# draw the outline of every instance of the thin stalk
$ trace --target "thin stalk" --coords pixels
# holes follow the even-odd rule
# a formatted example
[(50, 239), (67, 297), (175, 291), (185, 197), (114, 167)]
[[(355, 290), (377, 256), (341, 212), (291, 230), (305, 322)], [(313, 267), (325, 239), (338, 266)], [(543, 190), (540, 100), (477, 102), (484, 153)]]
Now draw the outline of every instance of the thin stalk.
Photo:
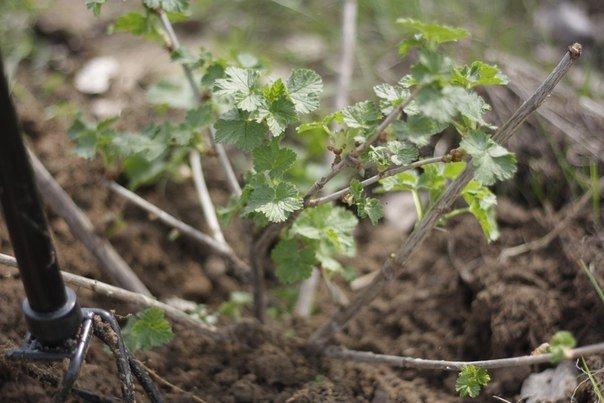
[(238, 276), (245, 279), (249, 276), (251, 270), (248, 264), (240, 258), (228, 244), (221, 244), (211, 237), (178, 219), (131, 191), (114, 182), (105, 182), (105, 185), (112, 191), (119, 196), (156, 217), (160, 221), (169, 226), (177, 230), (184, 235), (206, 247), (210, 248), (213, 252), (230, 260), (236, 266), (236, 272)]
[[(391, 255), (383, 264), (378, 274), (369, 286), (365, 288), (351, 303), (348, 307), (336, 313), (325, 323), (313, 333), (309, 340), (311, 344), (324, 344), (349, 323), (351, 319), (378, 296), (386, 285), (395, 278), (406, 266), (411, 256), (423, 243), (431, 231), (437, 224), (440, 217), (449, 210), (465, 186), (469, 183), (473, 176), (473, 165), (470, 158), (464, 171), (451, 183), (401, 246), (397, 252)], [(581, 53), (581, 45), (573, 44), (555, 68), (540, 86), (536, 90), (493, 135), (493, 140), (502, 144), (506, 142), (531, 113), (539, 107), (551, 93), (560, 80), (564, 77)]]
[[(200, 321), (195, 319), (182, 311), (146, 295), (130, 291), (98, 281), (67, 272), (61, 270), (61, 274), (65, 282), (75, 287), (87, 289), (97, 294), (123, 302), (146, 308), (153, 307), (161, 309), (173, 320), (198, 331), (203, 335), (215, 340), (220, 340), (225, 337), (218, 333), (215, 329)], [(0, 253), (0, 264), (14, 268), (18, 267), (15, 257)], [(15, 269), (8, 269), (8, 273), (12, 276), (18, 276), (19, 272)]]
[(195, 150), (191, 150), (189, 154), (189, 159), (193, 175), (193, 177), (200, 204), (202, 208), (206, 222), (214, 239), (225, 246), (227, 243), (220, 226), (213, 203), (210, 197), (208, 188), (206, 184), (200, 157), (199, 153)]
[[(321, 352), (331, 358), (333, 358), (358, 362), (376, 364), (386, 364), (394, 367), (403, 368), (428, 369), (435, 370), (458, 371), (469, 365), (487, 369), (508, 368), (540, 364), (551, 363), (554, 355), (550, 354), (527, 355), (516, 357), (498, 359), (477, 361), (453, 361), (425, 359), (412, 357), (377, 354), (371, 352), (357, 351), (351, 350), (341, 347), (328, 347)], [(572, 360), (586, 356), (600, 354), (604, 353), (604, 343), (600, 343), (567, 350), (565, 353), (564, 360)]]
[(597, 279), (595, 277), (588, 266), (586, 265), (584, 261), (580, 260), (579, 262), (581, 267), (587, 276), (592, 285), (596, 291), (596, 292), (604, 304), (604, 292), (598, 283)]
[(412, 195), (414, 203), (416, 209), (417, 219), (418, 221), (422, 219), (423, 217), (423, 209), (421, 200), (419, 194), (416, 190), (411, 190)]
[(588, 377), (589, 380), (592, 386), (594, 392), (597, 397), (599, 402), (604, 402), (604, 396), (600, 388), (599, 382), (596, 380), (587, 364), (585, 361), (584, 357), (581, 357), (581, 361), (583, 369), (583, 370)]
[(470, 212), (470, 210), (467, 206), (466, 208), (459, 208), (452, 211), (443, 215), (441, 218), (441, 220), (446, 222), (447, 221), (453, 218), (466, 213)]
[[(391, 168), (379, 174), (375, 175), (360, 182), (363, 188), (376, 183), (381, 179), (392, 176), (405, 171), (421, 167), (425, 165), (443, 161), (443, 157), (431, 157), (414, 162), (410, 164)], [(348, 186), (335, 192), (325, 196), (311, 199), (306, 203), (308, 207), (317, 205), (336, 200), (348, 193), (350, 189)]]

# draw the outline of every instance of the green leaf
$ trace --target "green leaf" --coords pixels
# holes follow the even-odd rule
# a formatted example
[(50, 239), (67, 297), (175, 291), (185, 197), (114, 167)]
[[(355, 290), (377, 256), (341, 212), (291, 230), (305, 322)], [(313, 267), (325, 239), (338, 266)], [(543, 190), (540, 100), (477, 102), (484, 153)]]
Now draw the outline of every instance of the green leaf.
[(120, 16), (110, 28), (110, 32), (126, 32), (138, 36), (143, 36), (149, 39), (156, 40), (161, 39), (157, 26), (157, 18), (153, 14), (147, 13), (144, 15), (137, 12), (131, 12)]
[(456, 106), (457, 111), (472, 122), (475, 122), (483, 126), (489, 126), (487, 122), (484, 120), (483, 116), (486, 111), (490, 110), (490, 105), (487, 104), (482, 97), (475, 93), (464, 89), (460, 87), (447, 87), (443, 90), (443, 94), (450, 99), (452, 103)]
[(382, 116), (381, 112), (375, 103), (371, 101), (363, 101), (348, 107), (342, 111), (343, 121), (348, 127), (353, 128), (369, 129), (373, 127), (378, 123)]
[(253, 299), (249, 293), (240, 291), (232, 291), (230, 295), (229, 301), (224, 302), (219, 306), (217, 311), (221, 315), (226, 316), (235, 320), (236, 321), (240, 320), (242, 316), (242, 312), (246, 305), (252, 305)]
[(297, 120), (297, 116), (294, 104), (287, 93), (285, 84), (279, 79), (274, 82), (272, 86), (268, 87), (263, 91), (264, 103), (259, 109), (258, 121), (265, 120), (274, 137), (281, 135), (289, 124), (293, 123)]
[(500, 235), (496, 219), (496, 213), (495, 209), (497, 202), (496, 196), (486, 187), (474, 180), (471, 180), (462, 192), (462, 196), (469, 207), (469, 210), (477, 220), (489, 242), (497, 240)]
[(248, 114), (238, 110), (234, 109), (223, 114), (219, 120), (215, 123), (214, 127), (216, 131), (215, 136), (217, 141), (233, 144), (243, 150), (250, 151), (259, 146), (266, 137), (267, 128), (263, 125), (250, 119)]
[(87, 9), (91, 10), (96, 17), (100, 16), (101, 7), (105, 4), (107, 0), (86, 0), (85, 4)]
[(277, 140), (273, 140), (267, 144), (257, 148), (253, 152), (253, 162), (254, 168), (257, 173), (262, 173), (267, 172), (270, 177), (274, 179), (283, 177), (284, 173), (292, 167), (296, 160), (296, 154), (293, 150), (286, 148), (280, 148)]
[(352, 201), (356, 207), (358, 216), (362, 218), (369, 218), (373, 225), (376, 225), (383, 216), (383, 208), (379, 200), (372, 198), (366, 198), (364, 195), (364, 190), (362, 184), (356, 178), (350, 181), (349, 193), (352, 197)]
[(296, 220), (292, 226), (290, 232), (292, 234), (319, 241), (322, 246), (327, 250), (333, 254), (342, 254), (348, 256), (353, 256), (355, 251), (355, 243), (353, 232), (358, 222), (357, 218), (349, 211), (342, 207), (335, 207), (330, 204), (324, 204), (311, 208), (305, 209)]
[(550, 359), (552, 363), (557, 363), (565, 359), (567, 351), (575, 347), (577, 343), (575, 339), (571, 332), (565, 331), (557, 331), (552, 337), (549, 342), (547, 352), (551, 354), (551, 359)]
[(276, 274), (280, 281), (289, 284), (309, 278), (316, 263), (316, 242), (302, 241), (294, 239), (283, 239), (276, 245), (271, 254), (271, 256), (276, 265)]
[(188, 0), (142, 0), (145, 6), (151, 9), (161, 9), (167, 12), (183, 12), (187, 10), (189, 4)]
[(377, 165), (379, 170), (383, 170), (394, 165), (406, 165), (416, 160), (418, 156), (418, 149), (413, 145), (395, 140), (390, 140), (385, 145), (375, 146), (371, 146), (367, 156), (369, 160)]
[(398, 139), (408, 141), (420, 147), (428, 145), (431, 137), (436, 134), (440, 133), (450, 125), (446, 122), (442, 123), (420, 114), (409, 115), (406, 121), (397, 120), (392, 125), (395, 134)]
[(503, 147), (494, 142), (486, 133), (479, 131), (470, 131), (462, 140), (460, 145), (466, 152), (472, 156), (472, 160), (475, 170), (474, 176), (477, 181), (484, 185), (492, 185), (498, 180), (506, 180), (511, 178), (516, 171), (516, 160), (515, 156)]
[(415, 190), (418, 188), (419, 180), (419, 176), (415, 170), (408, 170), (410, 171), (405, 171), (392, 176), (381, 179), (379, 182), (382, 186), (383, 190), (387, 192), (392, 191), (406, 191)]
[(136, 154), (148, 161), (155, 159), (162, 155), (167, 149), (168, 145), (160, 139), (155, 139), (142, 134), (124, 133), (113, 138), (112, 143), (119, 155), (123, 157), (131, 156)]
[(216, 92), (217, 95), (232, 97), (237, 107), (245, 111), (252, 112), (258, 109), (262, 104), (262, 97), (258, 92), (256, 86), (257, 79), (259, 74), (257, 70), (245, 69), (231, 66), (226, 68), (225, 72), (226, 78), (216, 80), (215, 84), (218, 89)]
[(418, 61), (411, 69), (411, 75), (415, 83), (424, 85), (436, 82), (440, 83), (447, 82), (453, 69), (453, 63), (451, 59), (435, 51), (427, 49), (422, 49), (419, 55)]
[(381, 99), (380, 105), (381, 109), (384, 114), (388, 114), (392, 111), (392, 107), (399, 105), (403, 102), (408, 98), (410, 94), (409, 90), (400, 86), (394, 86), (390, 84), (385, 83), (376, 85), (373, 89), (377, 97)]
[(478, 396), (481, 389), (487, 385), (491, 378), (487, 371), (483, 368), (479, 368), (473, 365), (467, 365), (463, 367), (456, 380), (455, 389), (461, 397), (470, 397), (474, 398)]
[(422, 22), (411, 18), (397, 18), (397, 23), (402, 25), (405, 30), (415, 35), (414, 38), (418, 40), (424, 40), (432, 44), (437, 44), (459, 40), (468, 37), (469, 33), (466, 29), (452, 27), (448, 26)]
[(295, 110), (301, 114), (312, 112), (319, 107), (319, 97), (323, 89), (323, 85), (321, 77), (315, 72), (309, 69), (295, 69), (292, 73), (287, 82), (287, 87), (290, 96), (295, 106)]
[(492, 65), (479, 61), (475, 61), (469, 66), (465, 66), (461, 68), (455, 68), (453, 74), (451, 81), (452, 84), (462, 86), (468, 88), (473, 88), (477, 86), (506, 85), (509, 81), (508, 77), (504, 75), (496, 65)]
[(291, 212), (295, 211), (302, 208), (302, 200), (297, 190), (293, 184), (286, 182), (281, 182), (274, 186), (261, 181), (254, 186), (249, 198), (245, 211), (246, 213), (257, 212), (262, 213), (270, 222), (278, 222), (285, 221)]
[(432, 86), (428, 86), (420, 89), (415, 99), (417, 106), (425, 116), (439, 123), (446, 123), (450, 122), (457, 112), (456, 106), (451, 99), (443, 94), (444, 90), (440, 90)]
[(224, 78), (225, 74), (225, 68), (224, 63), (218, 61), (214, 61), (207, 66), (205, 72), (202, 77), (201, 81), (202, 85), (209, 87), (213, 87), (216, 80)]
[(133, 155), (123, 160), (123, 171), (128, 179), (128, 187), (131, 189), (135, 189), (140, 186), (145, 184), (152, 183), (159, 179), (165, 172), (168, 168), (167, 162), (162, 159), (149, 160), (139, 155)]
[(143, 350), (143, 351), (166, 344), (172, 340), (173, 334), (170, 323), (165, 319), (164, 312), (158, 308), (150, 308), (138, 313), (133, 317), (129, 318), (127, 325), (123, 328), (123, 334), (127, 347), (132, 351)]

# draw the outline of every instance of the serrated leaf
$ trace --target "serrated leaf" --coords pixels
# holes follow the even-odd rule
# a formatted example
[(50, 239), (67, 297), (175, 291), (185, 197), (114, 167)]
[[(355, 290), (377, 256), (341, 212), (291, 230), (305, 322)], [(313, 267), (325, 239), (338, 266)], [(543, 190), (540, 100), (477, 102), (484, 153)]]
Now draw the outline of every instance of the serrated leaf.
[(271, 256), (276, 265), (276, 276), (284, 283), (289, 284), (309, 278), (316, 263), (316, 243), (301, 241), (294, 239), (283, 239), (276, 245), (271, 254)]
[(472, 122), (476, 122), (483, 126), (488, 126), (487, 122), (484, 120), (483, 116), (486, 111), (490, 110), (490, 106), (484, 101), (484, 99), (474, 92), (469, 91), (459, 87), (446, 87), (443, 91), (444, 96), (448, 97), (456, 107), (457, 111), (467, 118)]
[(494, 142), (486, 133), (479, 131), (470, 131), (462, 140), (460, 145), (472, 158), (473, 165), (475, 169), (474, 177), (480, 183), (487, 186), (493, 184), (498, 180), (503, 180), (510, 179), (516, 171), (516, 160), (515, 156), (503, 147)]
[(491, 65), (481, 61), (475, 61), (469, 66), (454, 69), (453, 76), (451, 80), (451, 84), (459, 85), (468, 88), (473, 88), (477, 86), (506, 85), (509, 81), (508, 77), (502, 73), (497, 65)]
[(489, 242), (497, 240), (500, 235), (496, 219), (496, 213), (495, 209), (497, 202), (496, 196), (486, 187), (474, 180), (471, 180), (462, 191), (462, 196), (468, 206), (470, 212), (477, 220)]
[(342, 112), (343, 121), (348, 127), (353, 128), (370, 129), (378, 123), (382, 116), (381, 112), (375, 103), (371, 101), (363, 101), (351, 106), (345, 108)]
[(408, 170), (410, 171), (405, 171), (392, 176), (381, 179), (379, 182), (382, 186), (383, 190), (387, 192), (392, 191), (408, 191), (417, 189), (419, 181), (419, 176), (415, 170)]
[(332, 254), (342, 254), (348, 256), (353, 256), (355, 249), (355, 244), (353, 232), (358, 222), (357, 218), (349, 211), (341, 207), (335, 207), (329, 204), (325, 204), (311, 208), (305, 209), (296, 220), (292, 226), (290, 233), (319, 241)]
[(418, 149), (411, 144), (402, 142), (395, 140), (390, 140), (385, 145), (375, 146), (370, 146), (370, 149), (367, 155), (369, 160), (377, 165), (379, 170), (383, 170), (394, 165), (406, 165), (416, 160), (418, 156)]
[(113, 137), (112, 144), (121, 157), (128, 157), (136, 154), (148, 161), (155, 159), (162, 155), (167, 149), (168, 145), (164, 142), (141, 134), (125, 133)]
[(293, 150), (286, 148), (280, 148), (276, 139), (267, 144), (254, 150), (253, 155), (253, 163), (255, 171), (259, 173), (267, 172), (271, 178), (281, 178), (285, 172), (292, 167), (296, 160), (296, 154)]
[(357, 179), (353, 179), (350, 183), (349, 188), (349, 193), (352, 198), (352, 202), (356, 207), (358, 216), (362, 218), (369, 218), (373, 225), (376, 225), (383, 216), (383, 208), (379, 200), (372, 198), (366, 198), (364, 195), (364, 190), (362, 184)]
[(411, 69), (411, 76), (413, 77), (414, 83), (424, 85), (436, 82), (447, 82), (453, 69), (453, 63), (451, 59), (435, 51), (423, 48), (419, 55), (418, 61)]
[(150, 308), (138, 313), (133, 317), (129, 318), (127, 325), (123, 328), (123, 334), (127, 347), (132, 351), (143, 350), (143, 351), (166, 344), (172, 340), (173, 336), (171, 325), (165, 318), (164, 312), (158, 308)]
[(491, 379), (489, 374), (485, 369), (477, 367), (473, 365), (466, 365), (461, 370), (456, 381), (455, 388), (461, 397), (470, 397), (474, 398), (478, 396), (482, 388), (488, 384)]
[(411, 33), (416, 34), (415, 39), (422, 39), (433, 44), (437, 44), (459, 40), (469, 36), (469, 32), (462, 28), (457, 28), (444, 25), (423, 22), (409, 18), (397, 18), (397, 23), (403, 26), (404, 29)]
[(297, 116), (294, 104), (287, 93), (284, 83), (279, 79), (271, 86), (267, 88), (263, 91), (264, 103), (260, 106), (257, 121), (265, 120), (274, 137), (281, 135), (289, 124), (293, 123), (297, 120)]
[(298, 210), (302, 207), (302, 200), (296, 188), (291, 184), (287, 182), (281, 182), (274, 186), (272, 186), (265, 182), (256, 183), (251, 193), (245, 211), (246, 213), (255, 212), (262, 213), (270, 222), (278, 222), (285, 221), (291, 212)]
[(362, 208), (363, 214), (369, 218), (373, 225), (377, 225), (380, 219), (384, 216), (384, 212), (383, 207), (378, 199), (372, 198), (368, 198), (363, 204)]
[(248, 114), (239, 110), (233, 109), (222, 115), (219, 120), (215, 123), (214, 127), (216, 131), (215, 136), (217, 141), (233, 144), (243, 150), (251, 151), (262, 143), (266, 137), (267, 128), (263, 125), (255, 121), (250, 119)]
[(98, 17), (100, 15), (101, 7), (108, 1), (106, 0), (86, 0), (85, 4), (87, 9), (88, 9), (92, 11), (94, 15)]
[(321, 77), (315, 72), (309, 69), (295, 69), (292, 73), (287, 82), (287, 88), (290, 96), (295, 106), (295, 110), (301, 114), (312, 112), (319, 107), (319, 97), (323, 89), (323, 85)]
[(218, 89), (216, 92), (217, 95), (232, 97), (237, 107), (245, 111), (252, 112), (258, 109), (262, 104), (262, 97), (258, 92), (256, 86), (257, 79), (259, 74), (257, 70), (249, 69), (245, 69), (231, 66), (226, 68), (225, 73), (226, 77), (215, 81), (215, 84)]
[(151, 9), (161, 9), (167, 12), (183, 12), (187, 9), (189, 4), (188, 0), (142, 0), (145, 6)]
[(409, 115), (406, 121), (397, 120), (392, 125), (395, 134), (398, 139), (408, 141), (420, 147), (427, 145), (433, 135), (440, 133), (450, 125), (446, 122), (442, 123), (420, 114), (415, 115)]
[(380, 106), (384, 114), (388, 114), (392, 111), (392, 107), (399, 105), (403, 102), (408, 98), (410, 94), (409, 90), (400, 86), (394, 86), (390, 84), (385, 83), (376, 85), (373, 89), (377, 97), (381, 99)]
[(439, 123), (449, 123), (457, 112), (456, 106), (449, 97), (445, 96), (442, 91), (434, 87), (431, 86), (420, 89), (415, 99), (417, 106), (425, 116)]

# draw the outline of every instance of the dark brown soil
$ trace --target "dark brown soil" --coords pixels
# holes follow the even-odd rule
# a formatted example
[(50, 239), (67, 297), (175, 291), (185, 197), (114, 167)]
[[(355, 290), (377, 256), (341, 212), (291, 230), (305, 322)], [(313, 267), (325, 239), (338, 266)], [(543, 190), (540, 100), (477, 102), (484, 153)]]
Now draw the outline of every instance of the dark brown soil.
[[(604, 307), (576, 261), (577, 257), (593, 263), (600, 283), (604, 284), (604, 234), (595, 230), (588, 209), (567, 228), (561, 237), (544, 249), (502, 262), (496, 260), (501, 249), (540, 237), (550, 230), (544, 210), (527, 206), (526, 200), (505, 198), (506, 191), (517, 197), (528, 185), (524, 177), (509, 185), (500, 201), (499, 212), (502, 235), (500, 241), (488, 246), (477, 224), (470, 218), (457, 219), (446, 231), (436, 231), (414, 257), (407, 270), (337, 338), (348, 347), (382, 353), (440, 359), (485, 359), (527, 354), (561, 329), (572, 331), (581, 345), (601, 341), (604, 334)], [(230, 342), (209, 342), (185, 327), (175, 326), (176, 339), (166, 346), (139, 356), (147, 365), (171, 383), (208, 401), (289, 401), (456, 402), (454, 373), (408, 370), (320, 359), (306, 351), (304, 340), (335, 308), (323, 289), (318, 313), (307, 322), (289, 317), (262, 327), (249, 319), (225, 325), (232, 337)], [(99, 232), (105, 235), (158, 298), (175, 296), (215, 306), (228, 297), (230, 291), (248, 288), (229, 275), (228, 267), (185, 238), (169, 241), (169, 229), (113, 196), (100, 184), (101, 166), (75, 158), (65, 132), (66, 121), (44, 118), (44, 108), (59, 100), (75, 100), (85, 110), (91, 99), (80, 96), (67, 83), (51, 94), (19, 99), (19, 112), (33, 148), (58, 181), (89, 216)], [(0, 278), (0, 347), (2, 351), (17, 345), (26, 331), (19, 305), (23, 295), (18, 279)], [(69, 271), (108, 282), (89, 253), (74, 239), (64, 221), (48, 212), (62, 266)], [(138, 192), (196, 227), (204, 228), (194, 193), (189, 185), (169, 182)], [(51, 388), (30, 377), (21, 365), (0, 361), (0, 401), (50, 401)], [(362, 274), (375, 270), (401, 241), (401, 233), (384, 225), (376, 229), (366, 226), (359, 231), (359, 252), (355, 262)], [(119, 397), (113, 361), (97, 342), (92, 347), (77, 386)], [(494, 394), (514, 401), (524, 379), (540, 367), (493, 371), (491, 383), (478, 401), (491, 401)], [(214, 160), (205, 161), (214, 200), (226, 202), (225, 184)], [(133, 309), (79, 290), (83, 305), (114, 309), (123, 316)], [(137, 93), (128, 93), (129, 105), (125, 126), (137, 127), (149, 117), (136, 100)], [(35, 79), (30, 66), (25, 65), (17, 79), (32, 94), (41, 94), (42, 79)], [(243, 232), (237, 224), (226, 233), (236, 249), (245, 255)], [(162, 385), (167, 401), (193, 401), (192, 397)], [(77, 65), (96, 50), (81, 43), (71, 63)], [(0, 223), (0, 250), (11, 252), (5, 229)], [(592, 401), (584, 387), (576, 397), (581, 401)], [(590, 360), (592, 367), (602, 368), (601, 357)], [(61, 375), (61, 364), (49, 369), (56, 377)], [(123, 219), (126, 225), (115, 231), (117, 219)], [(49, 75), (55, 65), (42, 70)], [(65, 67), (67, 74), (73, 73), (73, 67)]]

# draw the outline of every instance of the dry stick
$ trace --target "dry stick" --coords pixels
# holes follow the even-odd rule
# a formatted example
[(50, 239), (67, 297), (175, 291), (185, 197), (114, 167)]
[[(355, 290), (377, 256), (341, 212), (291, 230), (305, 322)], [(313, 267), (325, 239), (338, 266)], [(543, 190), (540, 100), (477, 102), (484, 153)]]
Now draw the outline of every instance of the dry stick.
[[(173, 320), (198, 331), (203, 335), (215, 340), (220, 340), (225, 338), (213, 328), (200, 321), (193, 318), (182, 311), (146, 295), (139, 293), (133, 292), (98, 281), (67, 272), (63, 271), (61, 273), (65, 282), (73, 286), (87, 289), (99, 295), (111, 298), (125, 303), (129, 303), (146, 308), (154, 307), (162, 310)], [(0, 264), (16, 268), (18, 263), (14, 257), (0, 253)], [(9, 269), (11, 275), (19, 275), (18, 271), (14, 269)]]
[(562, 212), (558, 215), (561, 219), (549, 233), (540, 238), (523, 244), (508, 248), (502, 250), (499, 256), (499, 260), (504, 260), (525, 253), (545, 248), (555, 239), (559, 236), (562, 232), (591, 200), (592, 190), (589, 190), (576, 202), (569, 207), (567, 211)]
[[(347, 308), (336, 313), (323, 325), (313, 333), (309, 340), (311, 344), (321, 345), (325, 343), (346, 325), (350, 319), (367, 306), (377, 297), (387, 283), (393, 280), (407, 264), (412, 254), (419, 248), (430, 232), (436, 225), (441, 215), (451, 207), (463, 189), (473, 177), (473, 166), (470, 158), (465, 169), (458, 178), (453, 181), (420, 222), (397, 252), (390, 257), (383, 265), (372, 283), (357, 296)], [(562, 59), (550, 74), (529, 99), (524, 102), (516, 111), (495, 133), (492, 138), (499, 143), (505, 143), (524, 120), (541, 105), (580, 55), (582, 46), (574, 43), (568, 50)]]
[[(349, 360), (357, 362), (376, 364), (386, 364), (394, 367), (422, 369), (432, 369), (450, 371), (458, 371), (469, 365), (486, 369), (507, 368), (533, 365), (538, 364), (551, 363), (553, 358), (552, 354), (545, 354), (531, 355), (508, 358), (479, 361), (456, 361), (434, 360), (392, 355), (377, 354), (370, 352), (355, 351), (339, 347), (329, 347), (324, 350), (323, 354), (331, 358)], [(604, 353), (604, 343), (600, 343), (567, 350), (564, 355), (564, 360), (573, 360), (585, 356)]]
[[(231, 164), (224, 148), (221, 144), (215, 142), (213, 131), (207, 136), (218, 156), (219, 161), (225, 173), (227, 180), (227, 184), (232, 194), (236, 196), (241, 195), (241, 189)], [(167, 46), (170, 51), (175, 51), (181, 49), (181, 44), (168, 17), (162, 9), (157, 11), (162, 25), (167, 36), (168, 41)], [(200, 103), (204, 98), (199, 89), (195, 80), (193, 72), (188, 65), (182, 64), (183, 71), (194, 95)]]
[[(428, 164), (435, 163), (444, 161), (442, 156), (440, 157), (433, 157), (420, 160), (407, 165), (400, 166), (388, 169), (380, 174), (375, 175), (360, 182), (363, 188), (376, 183), (381, 179), (392, 176), (405, 171), (421, 167)], [(314, 206), (336, 200), (348, 193), (351, 187), (347, 187), (325, 196), (316, 198), (308, 201), (308, 206)]]
[(198, 150), (191, 150), (189, 154), (190, 165), (192, 169), (193, 177), (198, 196), (204, 215), (207, 224), (214, 239), (222, 244), (227, 244), (226, 240), (220, 227), (214, 206), (209, 194), (209, 191), (206, 184), (201, 163), (201, 159)]
[(94, 256), (105, 273), (119, 286), (132, 291), (150, 296), (150, 292), (128, 265), (108, 242), (95, 234), (93, 226), (88, 217), (82, 212), (65, 191), (61, 187), (32, 152), (28, 149), (36, 181), (44, 200), (56, 214), (64, 219), (74, 237), (84, 245)]
[(244, 278), (248, 277), (251, 269), (247, 263), (237, 256), (231, 247), (227, 244), (222, 244), (206, 234), (183, 222), (129, 190), (114, 182), (105, 182), (106, 186), (112, 191), (123, 198), (158, 218), (163, 223), (174, 228), (184, 235), (211, 249), (216, 253), (230, 260), (236, 267), (238, 276)]

